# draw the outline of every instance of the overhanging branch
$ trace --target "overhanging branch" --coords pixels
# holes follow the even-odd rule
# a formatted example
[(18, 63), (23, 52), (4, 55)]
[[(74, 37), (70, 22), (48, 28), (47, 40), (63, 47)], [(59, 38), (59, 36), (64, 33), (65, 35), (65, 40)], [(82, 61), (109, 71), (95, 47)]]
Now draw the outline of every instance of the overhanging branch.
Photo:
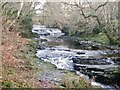
[(98, 6), (95, 10), (96, 11), (100, 8), (106, 5), (107, 5), (108, 1)]

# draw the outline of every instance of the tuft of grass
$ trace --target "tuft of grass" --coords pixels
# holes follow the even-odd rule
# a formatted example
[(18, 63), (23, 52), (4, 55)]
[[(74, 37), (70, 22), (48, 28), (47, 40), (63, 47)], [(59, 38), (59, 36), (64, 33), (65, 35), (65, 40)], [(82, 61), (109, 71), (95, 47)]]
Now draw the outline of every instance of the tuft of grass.
[(62, 87), (67, 88), (75, 88), (76, 90), (80, 90), (82, 88), (86, 88), (90, 87), (90, 85), (88, 81), (87, 81), (83, 78), (82, 78), (74, 73), (72, 72), (70, 72), (66, 74), (63, 79), (63, 83), (61, 85)]
[(2, 81), (2, 86), (5, 87), (9, 88), (13, 86), (11, 85), (14, 84), (10, 81), (4, 81), (3, 83)]

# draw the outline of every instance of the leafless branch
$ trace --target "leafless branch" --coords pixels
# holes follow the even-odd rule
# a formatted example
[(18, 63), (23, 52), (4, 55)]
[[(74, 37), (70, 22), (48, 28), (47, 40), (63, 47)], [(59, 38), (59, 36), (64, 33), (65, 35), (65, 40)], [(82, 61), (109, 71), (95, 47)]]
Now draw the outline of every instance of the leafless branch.
[(96, 11), (102, 7), (106, 5), (107, 5), (108, 1), (98, 6), (95, 10)]
[[(86, 16), (83, 10), (83, 7), (79, 5), (75, 2), (75, 4), (63, 3), (71, 6), (76, 6), (77, 7), (81, 10), (81, 14), (84, 18), (88, 18), (92, 17), (96, 19), (99, 25), (99, 27), (101, 27), (101, 23), (98, 16), (94, 14), (91, 14), (87, 16), (87, 14)], [(99, 9), (104, 6), (108, 3), (108, 1), (106, 2), (105, 3), (100, 5), (95, 9), (94, 10), (95, 12)], [(88, 3), (91, 9), (93, 9), (93, 7), (89, 4), (91, 3)]]
[(24, 3), (25, 2), (20, 2), (20, 8), (18, 12), (17, 11), (17, 16), (13, 21), (8, 27), (7, 30), (14, 24), (19, 17), (23, 7)]

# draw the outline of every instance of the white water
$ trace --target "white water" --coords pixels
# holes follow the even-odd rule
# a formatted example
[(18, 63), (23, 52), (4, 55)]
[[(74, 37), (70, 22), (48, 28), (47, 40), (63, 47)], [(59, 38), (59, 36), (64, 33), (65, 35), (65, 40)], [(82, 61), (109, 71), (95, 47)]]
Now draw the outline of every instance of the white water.
[[(91, 57), (98, 58), (103, 57), (101, 56), (107, 54), (108, 51), (98, 50), (83, 50), (75, 49), (71, 49), (66, 46), (56, 46), (52, 47), (46, 47), (46, 48), (42, 50), (38, 50), (36, 56), (47, 62), (49, 62), (55, 65), (59, 69), (74, 70), (73, 64), (74, 65), (72, 58), (78, 56), (76, 57), (85, 58), (83, 57), (87, 58)], [(47, 39), (49, 41), (54, 41), (53, 37), (54, 38), (56, 38), (61, 36), (65, 34), (60, 31), (62, 30), (51, 28), (47, 28), (44, 26), (34, 25), (33, 28), (32, 32), (35, 33), (39, 34), (40, 38), (43, 39)], [(107, 62), (109, 62), (112, 64), (106, 65), (96, 65), (82, 64), (78, 64), (78, 65), (90, 67), (94, 68), (98, 68), (103, 69), (113, 67), (118, 67), (118, 66), (113, 64), (116, 64), (109, 58), (104, 60)], [(113, 88), (112, 86), (104, 85), (100, 83), (93, 81), (95, 80), (90, 80), (88, 76), (83, 74), (78, 71), (76, 71), (76, 73), (90, 82), (91, 82), (91, 85), (103, 87), (101, 88)], [(77, 54), (77, 52), (83, 52), (86, 54)], [(45, 43), (44, 41), (43, 43)]]

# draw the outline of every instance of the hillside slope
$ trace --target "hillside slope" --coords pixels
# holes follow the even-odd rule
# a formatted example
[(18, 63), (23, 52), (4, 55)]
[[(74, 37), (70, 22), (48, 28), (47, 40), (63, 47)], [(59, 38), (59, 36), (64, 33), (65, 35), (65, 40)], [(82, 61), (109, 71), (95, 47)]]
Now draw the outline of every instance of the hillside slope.
[(41, 81), (37, 80), (35, 76), (36, 72), (35, 68), (33, 68), (25, 56), (25, 55), (27, 52), (25, 46), (29, 44), (30, 44), (30, 39), (24, 38), (21, 37), (19, 32), (4, 30), (3, 29), (2, 36), (2, 44), (0, 48), (1, 51), (2, 49), (2, 73), (3, 79), (1, 80), (2, 84), (3, 89), (4, 88), (6, 87), (15, 88), (45, 88), (52, 87), (54, 86), (50, 83), (46, 81)]

